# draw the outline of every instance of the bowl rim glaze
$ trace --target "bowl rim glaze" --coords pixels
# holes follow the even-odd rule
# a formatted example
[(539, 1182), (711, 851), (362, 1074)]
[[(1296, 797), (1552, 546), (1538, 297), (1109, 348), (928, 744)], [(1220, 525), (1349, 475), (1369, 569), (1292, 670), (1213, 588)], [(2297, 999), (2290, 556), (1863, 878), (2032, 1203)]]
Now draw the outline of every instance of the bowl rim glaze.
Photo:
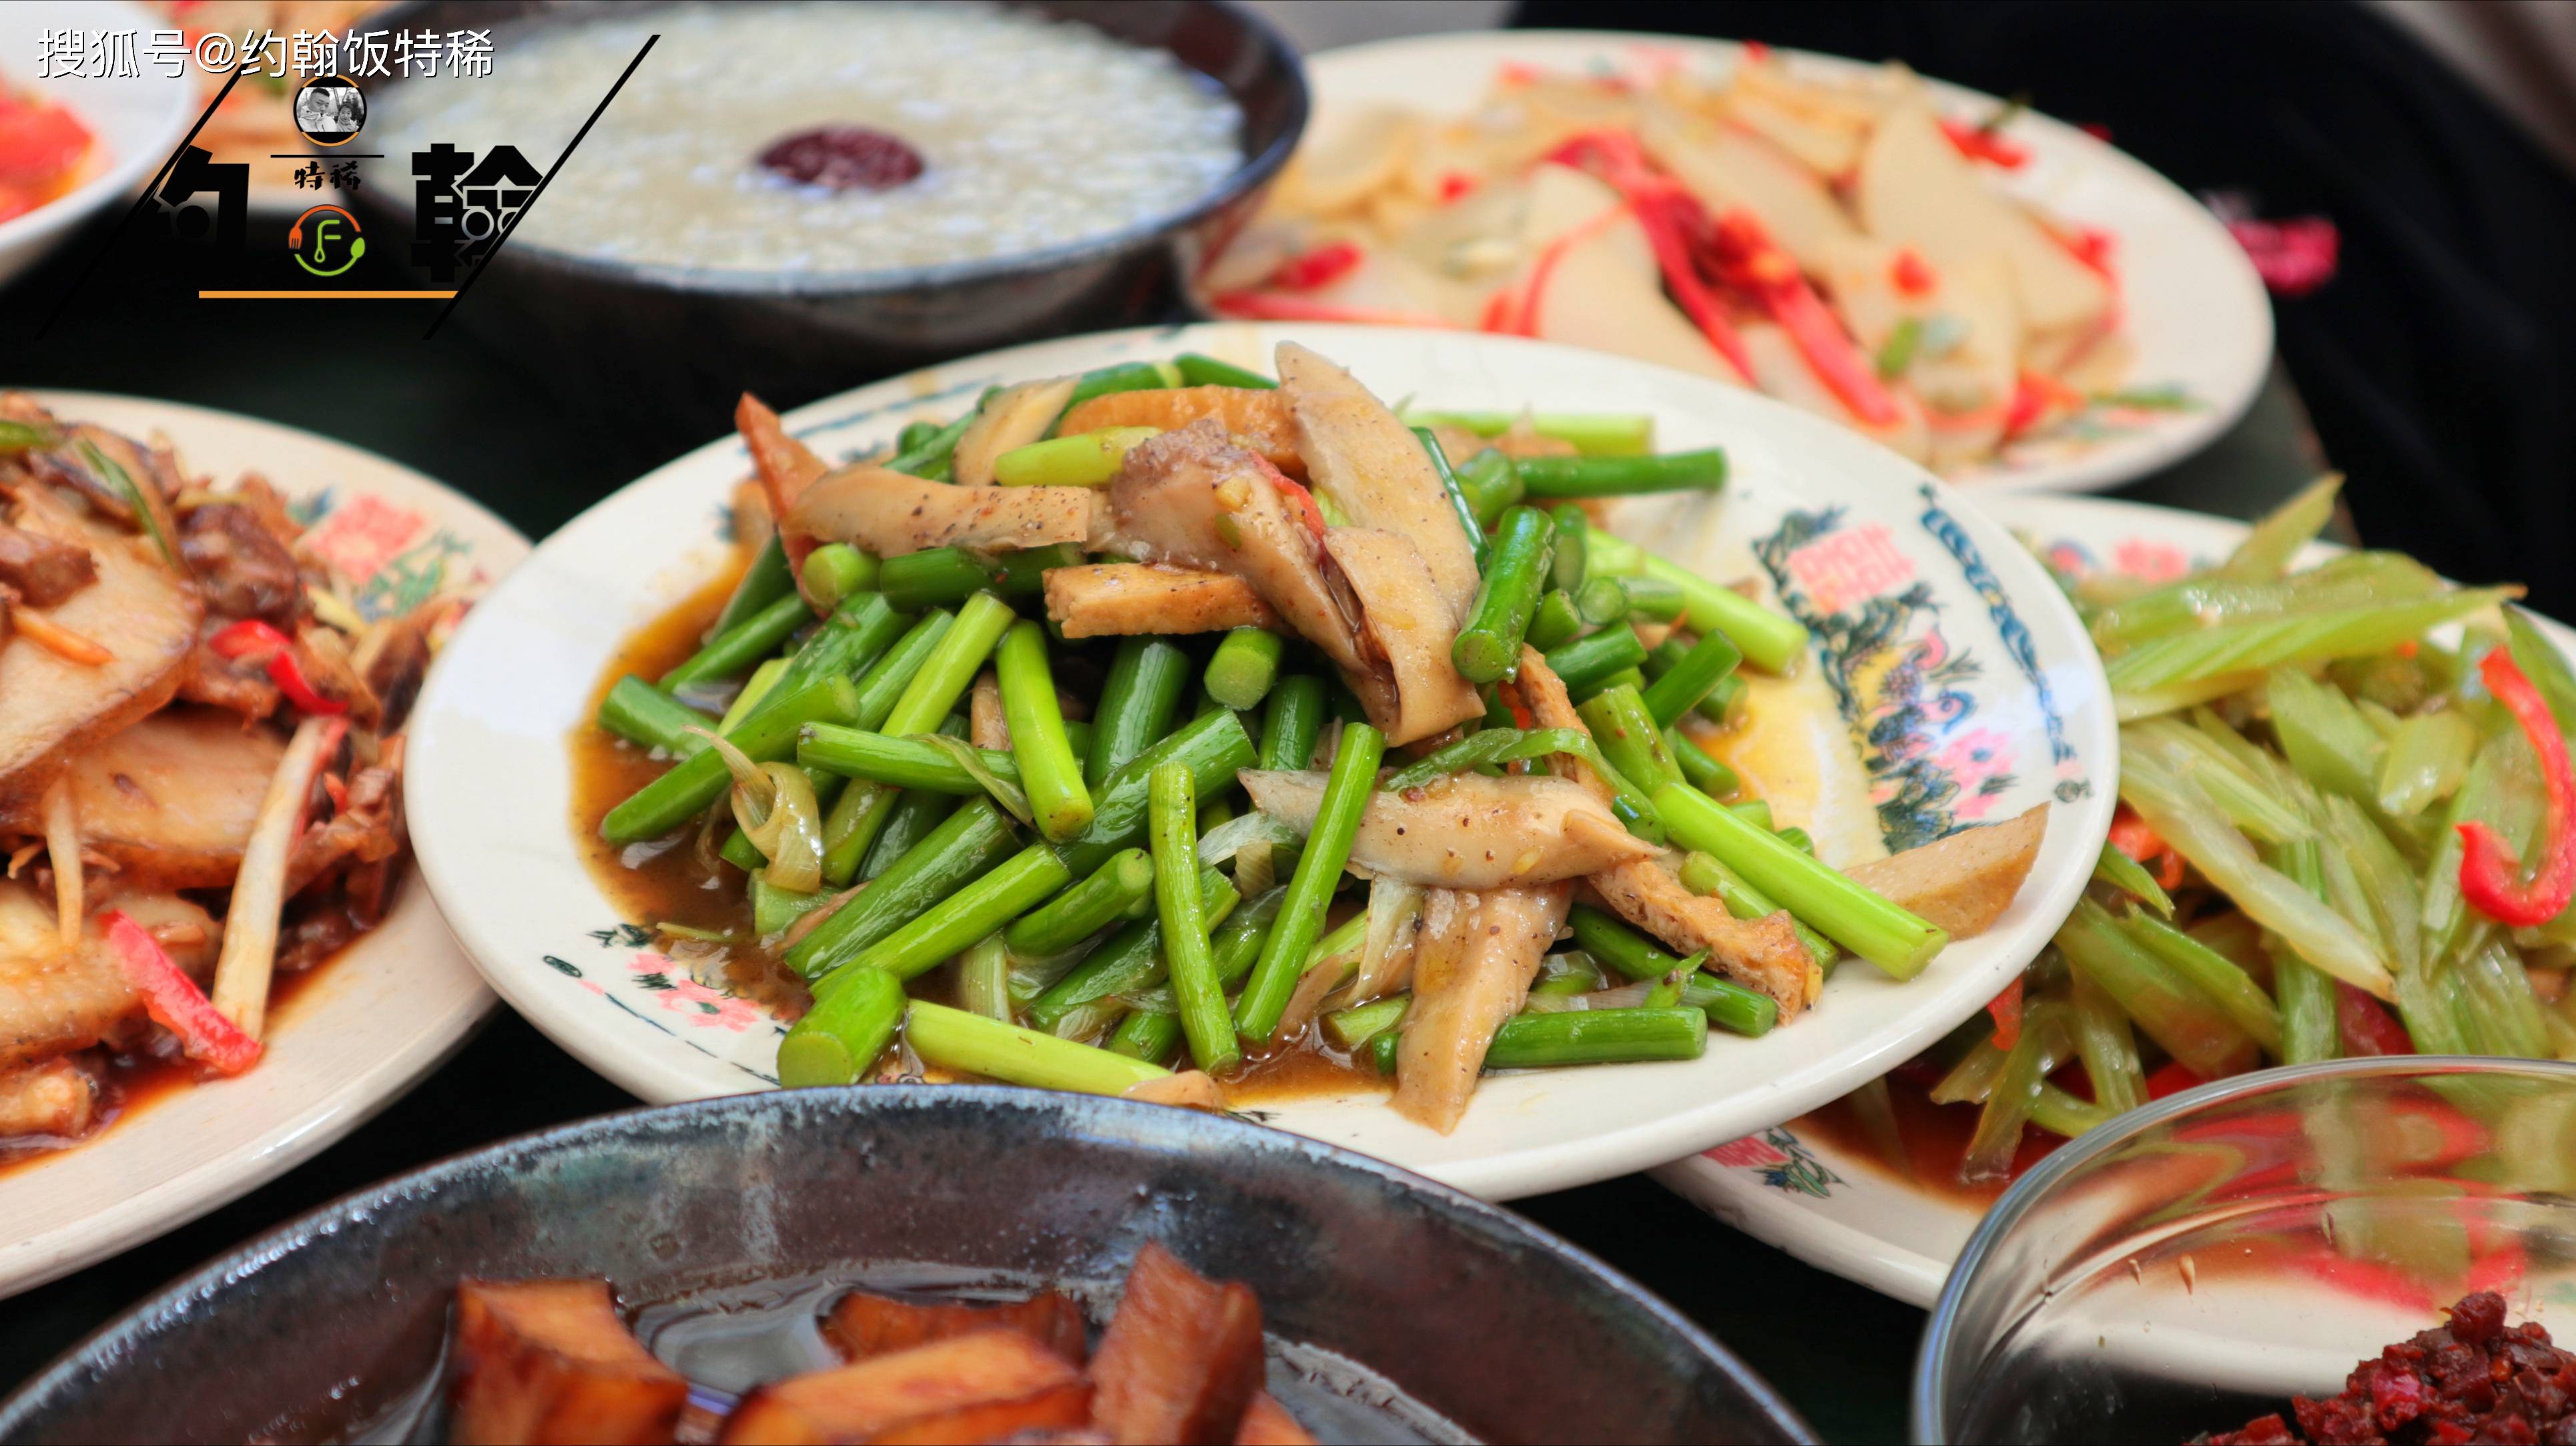
[(2149, 1131), (2212, 1107), (2321, 1080), (2469, 1075), (2538, 1075), (2576, 1085), (2576, 1062), (2471, 1055), (2389, 1055), (2340, 1059), (2260, 1070), (2198, 1086), (2123, 1114), (2051, 1152), (1997, 1199), (1960, 1253), (1927, 1320), (1908, 1394), (1909, 1440), (1931, 1446), (1949, 1442), (1943, 1410), (1953, 1385), (1948, 1359), (1965, 1305), (2001, 1239), (2043, 1204), (2067, 1176)]
[[(1052, 273), (1111, 258), (1186, 229), (1251, 196), (1275, 177), (1294, 153), (1312, 116), (1312, 93), (1302, 54), (1267, 17), (1236, 0), (1189, 0), (1224, 15), (1276, 54), (1288, 88), (1289, 111), (1280, 134), (1257, 154), (1248, 155), (1211, 190), (1192, 203), (1111, 232), (1039, 250), (916, 267), (854, 271), (679, 266), (618, 260), (526, 241), (511, 255), (606, 282), (711, 296), (768, 297), (857, 296), (937, 290), (1018, 275)], [(384, 212), (408, 230), (417, 212), (403, 187), (364, 192), (363, 206)], [(1191, 74), (1234, 96), (1224, 81), (1190, 65), (1167, 47), (1148, 45), (1111, 33), (1112, 39), (1165, 54)], [(405, 19), (439, 0), (414, 0), (373, 20), (399, 29)], [(585, 19), (547, 21), (542, 8), (496, 23), (590, 23)], [(1044, 9), (1047, 0), (995, 0), (1006, 9)], [(649, 0), (636, 8), (662, 7), (688, 0)], [(405, 79), (397, 76), (382, 91), (389, 95)], [(625, 12), (601, 7), (599, 17)]]
[(733, 1095), (589, 1116), (438, 1159), (326, 1202), (229, 1249), (132, 1304), (28, 1377), (0, 1403), (0, 1439), (8, 1439), (33, 1415), (64, 1400), (131, 1383), (133, 1371), (151, 1371), (150, 1348), (159, 1329), (222, 1307), (224, 1299), (291, 1255), (343, 1236), (369, 1235), (385, 1210), (421, 1206), (487, 1169), (700, 1123), (709, 1137), (734, 1117), (816, 1108), (894, 1122), (916, 1112), (1013, 1110), (1048, 1121), (1076, 1137), (1087, 1132), (1220, 1168), (1247, 1146), (1297, 1161), (1293, 1169), (1356, 1172), (1426, 1206), (1449, 1228), (1496, 1243), (1513, 1242), (1560, 1259), (1617, 1305), (1668, 1335), (1678, 1355), (1694, 1356), (1743, 1394), (1744, 1403), (1791, 1441), (1821, 1443), (1823, 1439), (1772, 1386), (1693, 1320), (1596, 1256), (1522, 1216), (1376, 1158), (1234, 1117), (1107, 1097), (993, 1085), (897, 1085), (857, 1085)]

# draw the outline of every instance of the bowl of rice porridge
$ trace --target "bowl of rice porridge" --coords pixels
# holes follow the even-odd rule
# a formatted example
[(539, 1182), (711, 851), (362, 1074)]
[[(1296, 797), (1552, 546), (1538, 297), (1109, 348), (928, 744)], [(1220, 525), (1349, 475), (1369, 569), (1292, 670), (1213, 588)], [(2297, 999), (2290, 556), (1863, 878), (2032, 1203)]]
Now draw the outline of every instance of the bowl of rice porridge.
[[(374, 23), (410, 30), (490, 29), (492, 73), (371, 79), (369, 137), (387, 157), (386, 181), (348, 193), (365, 226), (433, 285), (457, 285), (472, 261), (440, 279), (421, 236), (411, 156), (445, 143), (485, 164), (507, 145), (538, 175), (553, 165), (630, 62), (634, 70), (458, 307), (455, 321), (536, 366), (583, 404), (603, 404), (676, 441), (720, 429), (745, 386), (783, 407), (900, 370), (1025, 339), (1176, 315), (1174, 281), (1244, 216), (1293, 148), (1307, 117), (1307, 87), (1294, 49), (1255, 14), (1228, 4), (1101, 0), (827, 3), (817, 0), (476, 4), (448, 0), (405, 6)], [(462, 177), (468, 238), (491, 228), (479, 187), (527, 185), (502, 169)]]

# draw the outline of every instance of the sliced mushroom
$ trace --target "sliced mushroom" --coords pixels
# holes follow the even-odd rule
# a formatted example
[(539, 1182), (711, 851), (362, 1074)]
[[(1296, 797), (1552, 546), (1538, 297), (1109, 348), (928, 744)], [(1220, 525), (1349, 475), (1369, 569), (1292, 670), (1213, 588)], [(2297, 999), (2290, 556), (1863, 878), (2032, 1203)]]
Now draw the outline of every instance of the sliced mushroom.
[(1395, 414), (1343, 369), (1310, 349), (1285, 341), (1277, 349), (1278, 370), (1310, 478), (1356, 526), (1390, 531), (1412, 541), (1449, 612), (1448, 623), (1453, 630), (1464, 622), (1479, 580), (1474, 554), (1427, 453)]
[[(1605, 805), (1582, 786), (1561, 778), (1534, 776), (1491, 778), (1469, 773), (1400, 794), (1381, 790), (1369, 796), (1350, 855), (1351, 868), (1364, 876), (1382, 876), (1431, 887), (1478, 890), (1583, 877), (1627, 860), (1653, 858), (1659, 850), (1624, 829)], [(1327, 775), (1321, 772), (1244, 770), (1238, 776), (1257, 809), (1301, 831), (1311, 828), (1321, 804)]]
[(1077, 385), (1077, 379), (1071, 377), (1019, 384), (1005, 389), (986, 401), (956, 443), (952, 455), (951, 475), (958, 485), (978, 488), (995, 482), (995, 461), (1002, 453), (1042, 440), (1063, 412)]
[(1335, 592), (1324, 570), (1317, 527), (1291, 513), (1270, 469), (1257, 455), (1231, 442), (1218, 422), (1203, 421), (1143, 442), (1129, 452), (1109, 491), (1116, 528), (1110, 545), (1148, 561), (1227, 572), (1245, 579), (1298, 633), (1317, 644), (1336, 665), (1357, 674), (1375, 671), (1361, 649), (1352, 608)]
[(822, 540), (850, 542), (880, 557), (894, 557), (943, 545), (993, 550), (1033, 548), (1058, 543), (1084, 544), (1092, 534), (1094, 494), (1085, 488), (963, 486), (934, 482), (864, 463), (830, 472), (806, 489), (784, 518), (783, 532)]
[(1398, 1053), (1398, 1087), (1392, 1104), (1409, 1119), (1445, 1134), (1453, 1131), (1465, 1111), (1495, 1032), (1520, 1009), (1543, 956), (1567, 919), (1571, 886), (1560, 883), (1530, 888), (1506, 888), (1478, 894), (1438, 890), (1426, 908), (1426, 930), (1438, 944), (1427, 941), (1418, 949), (1412, 983), (1412, 1004), (1406, 1013)]
[(1360, 604), (1361, 627), (1386, 663), (1386, 677), (1353, 678), (1353, 685), (1376, 724), (1398, 745), (1429, 737), (1484, 713), (1484, 705), (1475, 688), (1458, 673), (1450, 655), (1458, 627), (1419, 552), (1407, 538), (1372, 528), (1328, 528), (1323, 544)]

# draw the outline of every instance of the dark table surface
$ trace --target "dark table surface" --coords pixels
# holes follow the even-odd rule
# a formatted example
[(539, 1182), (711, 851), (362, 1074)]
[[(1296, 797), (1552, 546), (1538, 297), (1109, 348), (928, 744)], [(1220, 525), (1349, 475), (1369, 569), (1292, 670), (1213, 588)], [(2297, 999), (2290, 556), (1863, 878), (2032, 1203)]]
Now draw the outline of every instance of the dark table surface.
[[(108, 391), (179, 400), (292, 424), (343, 439), (448, 481), (538, 539), (665, 456), (614, 424), (563, 411), (540, 379), (453, 327), (423, 342), (434, 303), (200, 302), (175, 285), (153, 246), (127, 245), (82, 288), (44, 341), (27, 340), (80, 269), (81, 244), (0, 292), (0, 337), (8, 338), (0, 385)], [(1515, 1208), (1648, 1285), (1728, 1345), (1834, 1441), (1892, 1441), (1904, 1435), (1904, 1395), (1925, 1313), (1819, 1271), (1703, 1215), (1641, 1175), (1515, 1202)], [(339, 1195), (445, 1156), (575, 1118), (632, 1107), (634, 1102), (503, 1008), (457, 1056), (375, 1120), (288, 1174), (176, 1232), (0, 1305), (0, 1384), (17, 1382), (139, 1299), (206, 1258)], [(2246, 418), (2199, 456), (2111, 495), (2243, 517), (2255, 515), (2313, 476), (2323, 464), (2293, 392), (2277, 374)]]

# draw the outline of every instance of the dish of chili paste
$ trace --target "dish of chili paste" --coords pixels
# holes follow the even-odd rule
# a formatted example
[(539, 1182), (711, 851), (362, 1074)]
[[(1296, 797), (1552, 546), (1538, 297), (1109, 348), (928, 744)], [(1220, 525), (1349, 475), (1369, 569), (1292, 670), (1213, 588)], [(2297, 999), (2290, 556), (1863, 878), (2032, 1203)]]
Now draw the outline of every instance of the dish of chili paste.
[(2289, 1422), (2278, 1412), (2253, 1420), (2237, 1431), (2197, 1436), (2193, 1446), (2282, 1446), (2286, 1443), (2364, 1443), (2534, 1442), (2549, 1446), (2576, 1446), (2576, 1355), (2554, 1345), (2547, 1329), (2532, 1321), (2508, 1327), (2504, 1299), (2494, 1292), (2478, 1292), (2450, 1308), (2448, 1324), (2389, 1346), (2349, 1374), (2343, 1394), (2325, 1400), (2293, 1397)]

